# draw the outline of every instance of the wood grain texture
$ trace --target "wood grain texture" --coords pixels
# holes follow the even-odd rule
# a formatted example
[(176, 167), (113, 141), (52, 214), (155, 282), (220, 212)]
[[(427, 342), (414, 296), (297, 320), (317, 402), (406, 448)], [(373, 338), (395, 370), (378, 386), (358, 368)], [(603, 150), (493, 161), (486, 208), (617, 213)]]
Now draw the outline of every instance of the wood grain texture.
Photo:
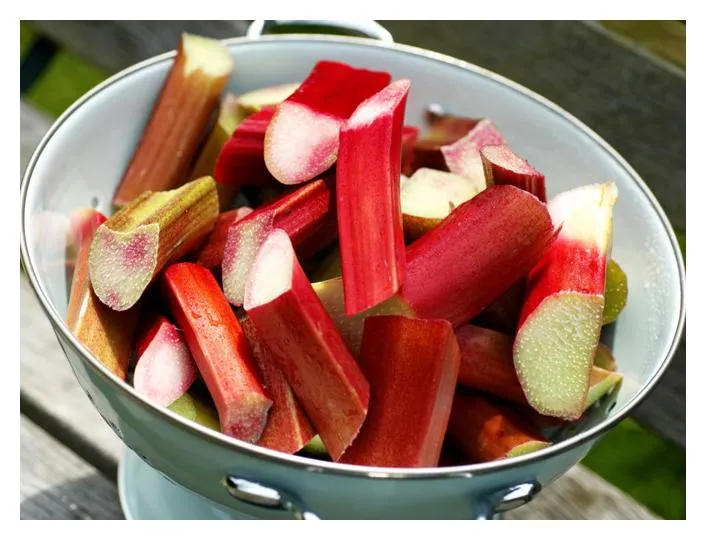
[(78, 456), (25, 417), (20, 416), (20, 458), (21, 462), (20, 479), (20, 518), (37, 520), (42, 519), (68, 519), (75, 520), (98, 519), (104, 520), (124, 519), (117, 498), (117, 490), (113, 482), (103, 476)]

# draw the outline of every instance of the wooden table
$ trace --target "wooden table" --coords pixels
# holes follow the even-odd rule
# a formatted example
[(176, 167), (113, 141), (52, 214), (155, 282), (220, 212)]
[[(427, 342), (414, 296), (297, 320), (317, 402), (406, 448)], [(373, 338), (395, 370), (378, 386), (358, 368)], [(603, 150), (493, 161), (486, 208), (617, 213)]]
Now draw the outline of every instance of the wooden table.
[[(465, 23), (474, 27), (453, 27), (461, 23), (453, 20), (440, 25), (422, 21), (384, 21), (397, 40), (445, 52), (480, 64), (517, 80), (563, 105), (606, 137), (640, 172), (653, 189), (676, 225), (684, 225), (684, 98), (684, 76), (637, 51), (617, 45), (590, 25), (579, 23)], [(125, 447), (96, 411), (76, 381), (26, 277), (21, 272), (21, 503), (20, 514), (22, 519), (122, 519), (115, 482), (118, 462)], [(242, 34), (246, 21), (206, 23), (97, 23), (44, 21), (36, 24), (68, 47), (80, 50), (113, 71), (155, 53), (172, 48), (184, 24), (199, 27), (187, 29), (219, 37)], [(505, 515), (510, 519), (652, 519), (656, 517), (615, 487), (580, 465), (545, 490), (531, 504)], [(636, 416), (640, 421), (684, 445), (684, 346), (658, 389), (645, 402)], [(51, 120), (21, 101), (21, 171)], [(584, 52), (590, 45), (596, 56), (581, 63), (568, 62), (557, 43)], [(612, 101), (609, 108), (595, 102), (598, 96)], [(546, 53), (537, 61), (537, 50)], [(556, 84), (557, 77), (564, 77), (562, 84)], [(659, 155), (650, 149), (660, 147)], [(494, 47), (484, 47), (491, 40)]]

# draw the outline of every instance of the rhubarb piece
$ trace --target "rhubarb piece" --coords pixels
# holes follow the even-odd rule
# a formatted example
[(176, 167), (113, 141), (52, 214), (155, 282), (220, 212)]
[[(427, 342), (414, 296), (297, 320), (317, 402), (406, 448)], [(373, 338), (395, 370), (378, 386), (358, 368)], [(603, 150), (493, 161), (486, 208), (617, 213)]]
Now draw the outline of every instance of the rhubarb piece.
[(528, 430), (517, 416), (508, 408), (479, 395), (460, 391), (456, 391), (448, 427), (448, 434), (461, 451), (471, 459), (478, 462), (485, 462), (514, 457), (537, 451), (550, 446), (548, 441)]
[(319, 435), (317, 435), (310, 440), (308, 444), (304, 447), (302, 451), (308, 454), (312, 454), (320, 459), (325, 458), (330, 458), (328, 451), (325, 446)]
[(166, 80), (136, 149), (114, 197), (114, 204), (118, 206), (127, 205), (147, 191), (161, 191), (173, 189), (187, 181), (196, 152), (213, 113), (218, 105), (221, 94), (233, 69), (233, 61), (226, 47), (218, 40), (183, 33), (175, 61)]
[[(340, 135), (340, 153), (337, 165), (336, 197), (337, 201), (339, 244), (342, 266), (346, 313), (350, 316), (365, 310), (393, 296), (404, 282), (406, 268), (405, 249), (400, 203), (400, 144), (406, 101), (411, 81), (403, 79), (394, 82), (362, 103), (343, 126)], [(365, 183), (365, 188), (361, 190), (361, 178)]]
[(332, 242), (336, 235), (336, 208), (333, 181), (320, 179), (297, 188), (287, 195), (255, 211), (231, 226), (229, 230), (223, 254), (222, 269), (223, 288), (227, 298), (234, 306), (241, 306), (244, 300), (245, 284), (258, 249), (270, 232), (276, 228), (282, 229), (288, 234), (300, 257), (305, 258)]
[(513, 337), (488, 329), (469, 324), (456, 328), (456, 336), (460, 350), (461, 362), (458, 380), (458, 384), (468, 388), (480, 390), (519, 404), (526, 405), (527, 401), (514, 369), (513, 356)]
[(515, 335), (524, 299), (526, 283), (524, 277), (505, 291), (502, 295), (495, 300), (483, 310), (479, 316), (472, 322), (477, 325), (510, 335)]
[(265, 343), (259, 337), (255, 328), (250, 319), (246, 318), (240, 322), (244, 332), (252, 349), (255, 360), (263, 377), (265, 388), (272, 400), (273, 404), (268, 416), (267, 424), (258, 443), (261, 446), (286, 453), (292, 454), (302, 449), (316, 435), (308, 418), (301, 407), (284, 375), (277, 365)]
[(267, 107), (276, 106), (291, 96), (299, 87), (301, 83), (297, 82), (278, 85), (261, 88), (242, 94), (237, 99), (237, 103), (240, 113), (246, 116), (256, 113)]
[(628, 290), (628, 285), (627, 276), (615, 260), (611, 259), (608, 263), (606, 273), (605, 300), (603, 315), (603, 324), (605, 325), (614, 322), (627, 304)]
[(407, 278), (399, 293), (420, 318), (445, 318), (457, 326), (473, 318), (530, 270), (546, 251), (554, 238), (554, 229), (545, 205), (533, 196), (512, 186), (492, 186), (461, 205), (436, 227), (409, 246), (407, 250)]
[(220, 431), (220, 424), (216, 412), (206, 405), (200, 400), (189, 393), (185, 393), (168, 407), (172, 411), (192, 421), (215, 431)]
[(283, 184), (292, 185), (301, 183), (314, 178), (324, 172), (335, 163), (338, 152), (340, 128), (359, 104), (389, 84), (390, 74), (355, 68), (345, 64), (331, 61), (320, 61), (314, 67), (307, 78), (292, 95), (280, 104), (267, 130), (264, 154), (267, 167), (274, 177)]
[(486, 185), (478, 185), (461, 176), (446, 172), (421, 167), (404, 184), (401, 189), (401, 207), (405, 237), (409, 242), (417, 239), (436, 226), (451, 213), (454, 209), (470, 199), (484, 189)]
[(443, 320), (426, 320), (395, 316), (380, 316), (366, 318), (360, 360), (361, 367), (370, 385), (370, 403), (367, 417), (358, 436), (343, 456), (341, 461), (352, 464), (387, 467), (435, 467), (438, 463), (447, 426), (459, 370), (459, 349), (450, 322)]
[(90, 247), (96, 231), (107, 218), (95, 210), (88, 210), (74, 215), (71, 224), (75, 242), (78, 247), (76, 263), (72, 280), (66, 317), (67, 326), (76, 339), (99, 361), (119, 378), (125, 380), (132, 349), (134, 332), (138, 318), (140, 306), (136, 306), (128, 311), (116, 312), (103, 305), (94, 293), (89, 280), (89, 259)]
[[(231, 136), (238, 125), (246, 116), (239, 109), (236, 98), (233, 94), (227, 93), (221, 101), (218, 116), (205, 143), (201, 149), (190, 176), (192, 180), (207, 176), (215, 176), (215, 169), (216, 161), (222, 148)], [(232, 186), (218, 183), (217, 188), (221, 212), (229, 208), (239, 189), (239, 186)]]
[(138, 393), (153, 403), (162, 406), (168, 406), (184, 394), (199, 376), (198, 369), (181, 332), (164, 317), (160, 317), (152, 327), (147, 330), (146, 335), (138, 345), (139, 356), (133, 378), (133, 386)]
[(205, 244), (199, 250), (196, 260), (197, 263), (211, 270), (217, 269), (221, 265), (228, 232), (232, 224), (241, 220), (251, 213), (253, 209), (249, 207), (241, 207), (220, 214), (217, 219), (213, 228)]
[(477, 182), (485, 182), (485, 174), (480, 152), (485, 145), (506, 145), (505, 139), (490, 120), (484, 118), (466, 135), (450, 145), (443, 146), (441, 150), (447, 167), (450, 172), (463, 176)]
[(617, 371), (617, 364), (609, 348), (603, 344), (599, 342), (594, 359), (594, 366), (610, 371)]
[(584, 411), (590, 407), (607, 394), (617, 385), (622, 382), (623, 375), (617, 372), (604, 369), (594, 365), (591, 370), (589, 382), (589, 388), (586, 399)]
[(91, 283), (96, 294), (105, 305), (117, 311), (123, 311), (133, 306), (167, 263), (178, 259), (196, 247), (211, 230), (218, 216), (218, 201), (215, 181), (209, 176), (188, 183), (180, 188), (164, 192), (146, 192), (120, 210), (98, 228), (91, 246), (89, 261)]
[(439, 170), (448, 171), (444, 157), (441, 151), (442, 147), (453, 143), (469, 133), (479, 121), (478, 119), (461, 117), (444, 114), (434, 115), (429, 119), (430, 127), (426, 133), (414, 145), (411, 163), (408, 169), (403, 169), (404, 173), (411, 176), (419, 168), (429, 168)]
[(612, 247), (612, 220), (613, 208), (618, 196), (615, 183), (589, 185), (562, 193), (551, 201), (548, 206), (554, 223), (560, 230), (559, 235), (546, 254), (528, 276), (527, 292), (514, 345), (514, 363), (524, 391), (531, 406), (542, 414), (571, 420), (579, 418), (584, 409), (592, 365), (600, 335), (603, 314), (606, 267)]
[(171, 311), (183, 333), (192, 355), (215, 403), (222, 433), (247, 442), (256, 443), (264, 430), (272, 401), (264, 390), (247, 340), (239, 323), (211, 272), (199, 265), (191, 263), (179, 263), (171, 265), (164, 273), (163, 289)]
[(419, 135), (419, 129), (413, 126), (403, 126), (401, 136), (401, 172), (409, 171), (412, 166), (414, 157), (414, 147)]
[(510, 148), (504, 145), (489, 145), (482, 148), (480, 152), (486, 183), (490, 185), (512, 185), (536, 195), (542, 202), (546, 202), (545, 176), (529, 165), (529, 163), (515, 154)]
[(274, 229), (260, 248), (247, 283), (244, 307), (264, 345), (268, 348), (334, 460), (338, 460), (359, 432), (367, 413), (369, 397), (369, 385), (334, 324), (316, 295), (299, 264), (289, 237), (283, 230)]
[(343, 287), (343, 281), (341, 276), (323, 281), (311, 284), (327, 312), (332, 319), (350, 349), (357, 359), (360, 351), (364, 327), (364, 321), (371, 316), (394, 315), (401, 315), (409, 317), (415, 317), (415, 313), (404, 300), (397, 295), (367, 310), (352, 316), (346, 316)]
[(266, 167), (264, 159), (264, 142), (267, 129), (276, 111), (276, 107), (266, 107), (242, 121), (222, 147), (215, 165), (215, 180), (222, 185), (238, 186), (249, 185), (259, 186), (277, 182)]

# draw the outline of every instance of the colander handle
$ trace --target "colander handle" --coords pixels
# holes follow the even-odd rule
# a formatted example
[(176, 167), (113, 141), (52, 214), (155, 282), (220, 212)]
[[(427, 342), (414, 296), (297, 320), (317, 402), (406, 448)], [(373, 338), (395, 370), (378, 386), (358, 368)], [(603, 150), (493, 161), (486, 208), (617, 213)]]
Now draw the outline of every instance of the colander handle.
[(297, 497), (286, 491), (265, 486), (259, 483), (229, 475), (227, 475), (224, 480), (227, 489), (230, 495), (242, 502), (255, 506), (272, 510), (277, 510), (291, 513), (295, 519), (302, 520), (319, 520), (318, 516), (306, 508), (302, 501)]
[(481, 498), (481, 501), (476, 510), (476, 514), (472, 519), (479, 520), (492, 520), (499, 514), (515, 509), (531, 501), (541, 491), (541, 485), (537, 481), (533, 480), (495, 491)]
[(354, 33), (366, 37), (389, 43), (395, 42), (390, 32), (374, 20), (261, 20), (254, 20), (250, 25), (246, 33), (247, 38), (256, 39), (276, 29), (290, 26), (295, 27), (300, 27), (292, 33), (305, 33), (308, 28), (310, 33), (321, 33), (321, 29), (332, 30), (336, 30), (340, 33)]

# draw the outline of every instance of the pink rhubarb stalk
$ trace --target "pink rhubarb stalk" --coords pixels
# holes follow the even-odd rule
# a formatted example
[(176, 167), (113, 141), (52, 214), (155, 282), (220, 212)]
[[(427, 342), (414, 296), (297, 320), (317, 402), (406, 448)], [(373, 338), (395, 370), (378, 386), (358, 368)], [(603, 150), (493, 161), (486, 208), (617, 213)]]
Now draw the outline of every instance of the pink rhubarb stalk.
[(369, 385), (346, 344), (312, 288), (295, 255), (291, 241), (283, 230), (276, 229), (269, 234), (259, 251), (247, 283), (244, 307), (264, 345), (269, 349), (334, 460), (338, 460), (357, 435), (367, 414), (369, 397)]
[(607, 263), (610, 258), (612, 243), (612, 216), (618, 193), (614, 183), (588, 185), (562, 193), (551, 201), (548, 206), (553, 221), (560, 230), (558, 238), (528, 276), (527, 289), (514, 346), (514, 363), (525, 393), (531, 406), (542, 414), (573, 420), (581, 416), (584, 409), (592, 366), (601, 331), (603, 313)]
[(359, 361), (371, 388), (369, 411), (360, 433), (340, 461), (352, 464), (387, 467), (435, 467), (438, 463), (449, 418), (459, 367), (459, 348), (449, 321), (415, 319), (398, 316), (379, 316), (366, 318), (361, 353)]
[(410, 85), (408, 79), (394, 82), (361, 104), (342, 128), (340, 135), (340, 153), (337, 166), (337, 202), (339, 243), (344, 285), (346, 313), (352, 315), (367, 309), (393, 296), (403, 283), (405, 276), (405, 249), (400, 200), (401, 135), (406, 101)]
[(205, 244), (199, 250), (196, 258), (196, 262), (211, 270), (217, 269), (221, 264), (229, 230), (232, 224), (241, 220), (254, 211), (252, 208), (246, 206), (221, 213), (217, 219), (213, 228)]
[(179, 263), (171, 266), (164, 271), (163, 287), (171, 312), (184, 333), (187, 344), (217, 408), (222, 433), (247, 442), (256, 443), (264, 430), (272, 401), (263, 388), (250, 347), (239, 323), (211, 272), (199, 265), (191, 263)]
[(264, 154), (267, 167), (273, 176), (283, 184), (292, 185), (301, 183), (320, 175), (335, 163), (338, 153), (340, 128), (358, 106), (362, 102), (389, 84), (390, 74), (355, 68), (339, 62), (319, 61), (308, 76), (294, 93), (279, 105), (266, 133)]
[(407, 250), (407, 278), (399, 293), (419, 317), (448, 319), (455, 327), (470, 320), (530, 270), (546, 251), (554, 238), (554, 229), (545, 205), (535, 197), (512, 186), (492, 186), (460, 206), (435, 228), (410, 245)]
[(468, 134), (451, 144), (441, 148), (448, 171), (460, 175), (475, 181), (485, 182), (485, 175), (480, 152), (485, 145), (501, 145), (506, 143), (504, 137), (490, 120), (484, 119), (474, 126)]
[(198, 369), (190, 352), (182, 333), (164, 317), (159, 317), (153, 326), (147, 330), (146, 339), (142, 340), (138, 347), (139, 355), (133, 378), (133, 384), (137, 392), (153, 403), (162, 406), (168, 406), (184, 394), (198, 377)]
[(512, 185), (536, 195), (542, 202), (546, 202), (545, 176), (529, 165), (529, 163), (518, 156), (508, 147), (504, 145), (489, 145), (481, 149), (481, 156), (487, 185)]

